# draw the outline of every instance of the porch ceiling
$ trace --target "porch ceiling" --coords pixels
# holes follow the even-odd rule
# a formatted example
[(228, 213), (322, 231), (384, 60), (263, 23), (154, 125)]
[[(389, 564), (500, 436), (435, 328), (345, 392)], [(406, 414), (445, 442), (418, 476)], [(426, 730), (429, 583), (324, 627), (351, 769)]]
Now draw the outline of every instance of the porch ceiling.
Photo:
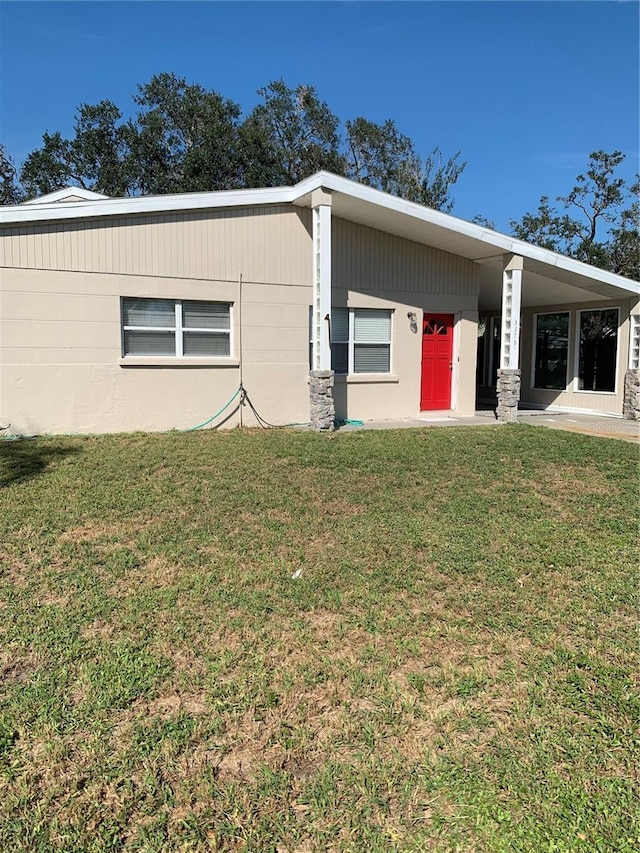
[[(549, 266), (529, 259), (525, 259), (522, 280), (522, 308), (543, 307), (571, 303), (626, 300), (632, 295), (627, 290), (577, 276), (569, 271), (552, 268), (554, 276), (549, 275)], [(500, 310), (502, 295), (502, 256), (480, 262), (479, 310), (484, 311)]]

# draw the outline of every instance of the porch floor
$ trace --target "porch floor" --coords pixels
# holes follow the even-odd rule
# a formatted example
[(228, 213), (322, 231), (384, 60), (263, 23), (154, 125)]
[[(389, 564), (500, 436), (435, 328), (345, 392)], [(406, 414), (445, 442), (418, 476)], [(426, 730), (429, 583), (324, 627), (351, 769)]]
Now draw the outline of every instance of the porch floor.
[[(540, 410), (525, 410), (518, 412), (518, 423), (524, 423), (583, 434), (618, 439), (640, 443), (640, 423), (619, 418), (560, 412), (547, 412)], [(450, 411), (422, 413), (414, 418), (366, 421), (362, 425), (346, 424), (338, 428), (340, 432), (359, 430), (391, 429), (460, 426), (501, 426), (495, 418), (493, 411), (486, 409), (479, 409), (472, 417), (460, 417)]]

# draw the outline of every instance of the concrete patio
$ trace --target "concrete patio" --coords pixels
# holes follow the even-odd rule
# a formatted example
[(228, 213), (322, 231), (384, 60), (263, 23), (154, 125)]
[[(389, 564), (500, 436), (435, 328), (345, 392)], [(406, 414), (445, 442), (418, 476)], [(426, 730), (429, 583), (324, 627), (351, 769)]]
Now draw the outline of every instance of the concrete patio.
[[(600, 437), (611, 438), (640, 443), (640, 422), (618, 418), (562, 412), (553, 412), (525, 409), (518, 412), (518, 422), (527, 424)], [(347, 423), (338, 427), (340, 431), (437, 427), (458, 426), (503, 426), (496, 419), (493, 409), (477, 410), (473, 417), (457, 417), (450, 412), (431, 412), (417, 417), (398, 420), (384, 420), (366, 421), (361, 424)]]

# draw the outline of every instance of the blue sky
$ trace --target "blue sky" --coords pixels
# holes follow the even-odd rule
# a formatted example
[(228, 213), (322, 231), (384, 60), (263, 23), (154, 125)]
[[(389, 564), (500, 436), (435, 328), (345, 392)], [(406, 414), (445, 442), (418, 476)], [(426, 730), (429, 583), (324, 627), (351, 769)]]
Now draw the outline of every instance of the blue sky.
[(638, 169), (639, 131), (638, 55), (638, 2), (448, 2), (4, 2), (0, 3), (0, 139), (18, 163), (39, 144), (45, 129), (71, 135), (76, 105), (110, 98), (128, 113), (137, 84), (162, 71), (172, 71), (236, 101), (247, 111), (259, 100), (255, 90), (280, 76), (291, 86), (311, 83), (342, 120), (362, 115), (378, 122), (392, 117), (424, 155), (437, 144), (447, 156), (460, 149), (468, 165), (456, 189), (454, 214), (468, 219), (478, 212), (494, 220), (501, 230), (508, 229), (508, 221), (536, 208), (540, 195), (566, 194), (593, 149), (621, 150), (627, 154), (626, 178)]

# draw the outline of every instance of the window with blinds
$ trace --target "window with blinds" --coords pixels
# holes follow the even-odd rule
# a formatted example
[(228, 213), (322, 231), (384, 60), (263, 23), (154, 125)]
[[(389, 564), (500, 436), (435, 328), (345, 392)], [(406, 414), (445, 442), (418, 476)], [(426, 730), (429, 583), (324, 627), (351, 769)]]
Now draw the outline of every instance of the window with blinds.
[(123, 356), (224, 357), (231, 356), (231, 307), (229, 303), (180, 300), (122, 298)]
[(338, 374), (379, 373), (391, 373), (391, 359), (392, 311), (387, 309), (353, 309), (333, 308), (331, 315), (331, 347), (332, 369)]

